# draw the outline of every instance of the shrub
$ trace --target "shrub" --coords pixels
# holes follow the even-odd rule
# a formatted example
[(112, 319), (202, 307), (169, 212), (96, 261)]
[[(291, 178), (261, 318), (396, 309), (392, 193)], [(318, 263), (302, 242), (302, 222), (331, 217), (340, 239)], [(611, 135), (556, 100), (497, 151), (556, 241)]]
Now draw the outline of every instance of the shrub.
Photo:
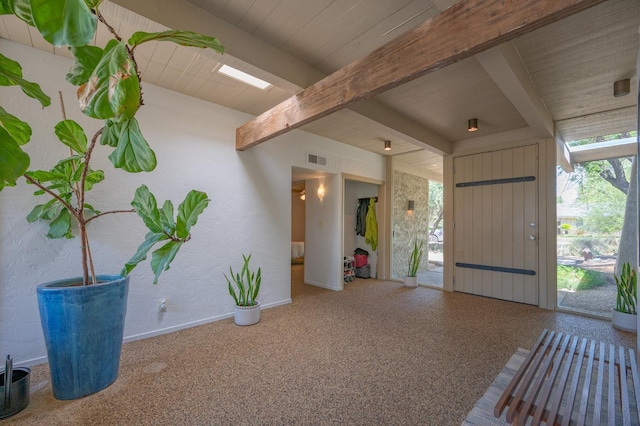
[(609, 278), (608, 274), (570, 266), (558, 265), (557, 268), (557, 288), (574, 291), (578, 291), (587, 290), (599, 287), (606, 284)]

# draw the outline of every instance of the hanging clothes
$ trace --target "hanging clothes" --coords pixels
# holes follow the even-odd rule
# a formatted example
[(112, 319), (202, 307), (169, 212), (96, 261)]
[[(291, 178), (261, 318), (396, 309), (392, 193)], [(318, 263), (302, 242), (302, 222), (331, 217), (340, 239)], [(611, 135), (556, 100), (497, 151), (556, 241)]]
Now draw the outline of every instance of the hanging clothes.
[(356, 219), (356, 234), (361, 236), (365, 236), (366, 232), (366, 219), (368, 208), (369, 202), (368, 204), (368, 199), (364, 198), (358, 200), (358, 205)]
[(370, 245), (375, 252), (378, 244), (378, 232), (377, 221), (375, 211), (375, 198), (370, 198), (368, 211), (366, 215), (366, 223), (365, 242)]

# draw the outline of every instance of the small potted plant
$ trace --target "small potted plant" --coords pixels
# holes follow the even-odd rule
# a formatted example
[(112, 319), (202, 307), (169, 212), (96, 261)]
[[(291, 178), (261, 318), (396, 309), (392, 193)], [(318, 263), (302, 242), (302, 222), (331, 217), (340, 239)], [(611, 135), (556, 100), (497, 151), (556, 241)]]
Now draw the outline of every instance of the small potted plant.
[(423, 254), (423, 241), (418, 242), (417, 237), (414, 241), (412, 249), (408, 261), (407, 273), (404, 279), (404, 285), (407, 287), (417, 287), (417, 274)]
[(237, 325), (245, 326), (255, 324), (260, 321), (260, 304), (257, 299), (261, 284), (261, 267), (255, 273), (250, 270), (249, 263), (252, 255), (246, 256), (243, 254), (244, 263), (240, 273), (235, 273), (230, 265), (229, 271), (231, 278), (224, 274), (228, 284), (228, 289), (236, 304), (234, 318)]
[(621, 273), (619, 277), (614, 274), (614, 278), (616, 283), (617, 289), (616, 306), (612, 313), (612, 324), (614, 328), (625, 331), (633, 332), (637, 332), (637, 278), (636, 271), (628, 262), (623, 264)]

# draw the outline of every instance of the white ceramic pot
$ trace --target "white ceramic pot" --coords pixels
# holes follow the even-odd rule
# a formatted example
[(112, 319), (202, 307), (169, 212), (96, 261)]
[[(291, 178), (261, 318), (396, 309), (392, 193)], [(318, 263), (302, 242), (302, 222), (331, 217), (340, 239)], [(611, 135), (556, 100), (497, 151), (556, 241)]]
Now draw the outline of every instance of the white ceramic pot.
[(418, 283), (417, 282), (417, 277), (413, 277), (405, 276), (404, 279), (404, 285), (407, 287), (416, 288)]
[(637, 315), (624, 313), (612, 309), (612, 326), (619, 330), (637, 333)]
[(235, 317), (234, 315), (235, 324), (242, 326), (246, 326), (255, 324), (260, 321), (260, 305), (257, 301), (255, 306), (236, 306), (235, 309)]

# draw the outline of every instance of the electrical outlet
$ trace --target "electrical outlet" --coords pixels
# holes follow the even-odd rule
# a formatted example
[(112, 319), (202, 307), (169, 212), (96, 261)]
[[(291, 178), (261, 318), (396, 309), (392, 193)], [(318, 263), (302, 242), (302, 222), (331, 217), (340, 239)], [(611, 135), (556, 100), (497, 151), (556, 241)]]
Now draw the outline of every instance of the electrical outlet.
[(158, 303), (158, 312), (162, 313), (167, 311), (167, 303), (166, 299), (161, 299)]

